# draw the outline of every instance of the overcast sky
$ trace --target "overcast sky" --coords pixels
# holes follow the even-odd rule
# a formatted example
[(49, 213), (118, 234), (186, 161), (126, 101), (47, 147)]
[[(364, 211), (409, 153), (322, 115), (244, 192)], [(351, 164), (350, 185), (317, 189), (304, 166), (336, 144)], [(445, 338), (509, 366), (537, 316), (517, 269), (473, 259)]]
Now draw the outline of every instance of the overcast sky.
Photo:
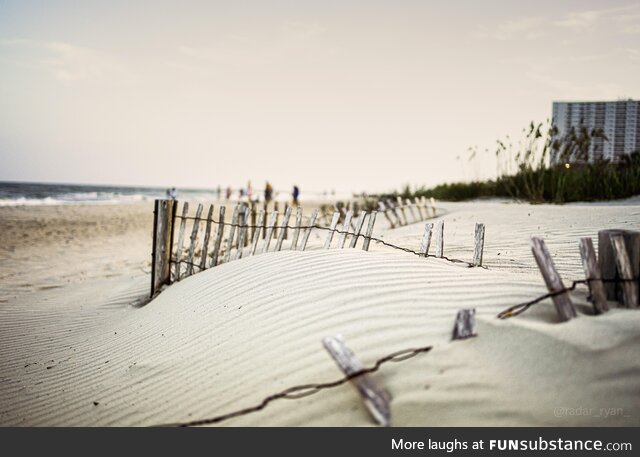
[(472, 167), (465, 160), (469, 146), (493, 149), (496, 138), (518, 133), (529, 121), (549, 118), (552, 101), (640, 98), (640, 2), (622, 1), (330, 1), (81, 1), (0, 1), (0, 180), (204, 187), (220, 185), (242, 186), (250, 178), (258, 187), (268, 178), (281, 190), (297, 182), (303, 189), (380, 190), (487, 176), (496, 171), (492, 153), (482, 163)]

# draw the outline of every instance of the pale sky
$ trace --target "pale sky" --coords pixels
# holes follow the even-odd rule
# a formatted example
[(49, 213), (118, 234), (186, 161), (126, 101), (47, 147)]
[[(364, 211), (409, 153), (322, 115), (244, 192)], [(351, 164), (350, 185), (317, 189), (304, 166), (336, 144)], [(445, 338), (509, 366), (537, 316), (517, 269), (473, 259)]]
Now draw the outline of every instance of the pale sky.
[(0, 180), (198, 187), (244, 185), (249, 178), (259, 188), (267, 178), (280, 190), (297, 183), (303, 190), (377, 191), (483, 177), (496, 172), (493, 153), (474, 168), (463, 160), (470, 146), (493, 149), (496, 139), (518, 132), (532, 120), (542, 121), (551, 116), (551, 101), (640, 98), (640, 2), (624, 1), (326, 1), (53, 1), (0, 1)]

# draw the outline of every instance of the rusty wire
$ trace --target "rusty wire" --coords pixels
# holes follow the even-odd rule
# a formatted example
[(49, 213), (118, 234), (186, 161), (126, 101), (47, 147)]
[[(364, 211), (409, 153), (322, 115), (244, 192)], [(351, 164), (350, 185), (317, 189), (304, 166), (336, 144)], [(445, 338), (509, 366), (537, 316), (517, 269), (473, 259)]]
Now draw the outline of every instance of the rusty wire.
[(382, 365), (388, 362), (401, 362), (417, 356), (419, 354), (429, 352), (434, 346), (422, 346), (424, 347), (412, 348), (398, 351), (385, 356), (377, 360), (372, 366), (364, 368), (334, 381), (320, 383), (304, 384), (290, 387), (279, 392), (268, 396), (255, 405), (213, 417), (185, 422), (180, 422), (158, 425), (165, 427), (190, 427), (215, 424), (237, 417), (260, 411), (267, 407), (271, 402), (282, 399), (297, 399), (309, 396), (324, 390), (340, 386), (352, 380), (374, 372), (378, 371)]

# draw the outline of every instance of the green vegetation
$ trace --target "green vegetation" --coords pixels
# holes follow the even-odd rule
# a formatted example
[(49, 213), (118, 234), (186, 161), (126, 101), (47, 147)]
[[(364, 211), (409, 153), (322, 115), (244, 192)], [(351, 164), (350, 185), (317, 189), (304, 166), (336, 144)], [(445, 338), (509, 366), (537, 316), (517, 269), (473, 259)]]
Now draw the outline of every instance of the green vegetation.
[[(585, 127), (573, 129), (563, 138), (558, 138), (554, 129), (547, 126), (546, 131), (542, 123), (532, 124), (524, 132), (524, 139), (515, 151), (509, 140), (497, 142), (496, 157), (498, 168), (498, 178), (494, 180), (443, 184), (430, 188), (419, 188), (412, 192), (408, 186), (400, 193), (404, 198), (426, 196), (441, 200), (457, 201), (481, 198), (502, 197), (537, 203), (549, 202), (556, 203), (618, 199), (640, 194), (640, 152), (625, 156), (618, 162), (603, 161), (587, 163), (589, 147), (594, 144), (596, 149), (608, 140), (601, 130), (588, 131)], [(477, 152), (472, 150), (470, 161), (477, 160)]]

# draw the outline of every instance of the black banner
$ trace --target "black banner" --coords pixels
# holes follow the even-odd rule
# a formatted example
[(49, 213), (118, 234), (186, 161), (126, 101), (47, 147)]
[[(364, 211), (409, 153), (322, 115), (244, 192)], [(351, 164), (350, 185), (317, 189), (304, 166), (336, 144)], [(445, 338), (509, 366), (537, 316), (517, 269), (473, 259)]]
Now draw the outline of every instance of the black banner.
[(370, 456), (435, 455), (517, 455), (524, 454), (557, 455), (569, 453), (574, 455), (610, 453), (625, 455), (636, 455), (640, 449), (640, 439), (637, 428), (375, 428), (206, 428), (184, 429), (162, 428), (148, 429), (133, 428), (0, 428), (0, 437), (5, 456), (17, 451), (21, 454), (58, 455), (145, 455), (263, 455), (276, 456), (345, 455)]

